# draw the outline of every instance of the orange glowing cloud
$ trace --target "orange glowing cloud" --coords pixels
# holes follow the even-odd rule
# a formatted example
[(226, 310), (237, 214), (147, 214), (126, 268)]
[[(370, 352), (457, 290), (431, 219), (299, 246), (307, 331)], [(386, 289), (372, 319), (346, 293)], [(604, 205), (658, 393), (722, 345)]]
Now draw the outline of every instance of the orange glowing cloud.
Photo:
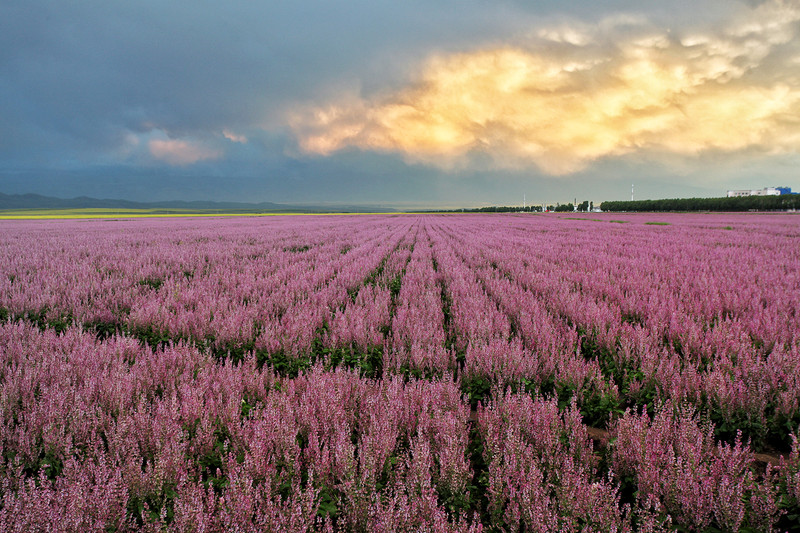
[(222, 151), (210, 148), (191, 141), (176, 139), (153, 139), (148, 142), (148, 147), (151, 154), (154, 158), (165, 162), (170, 165), (177, 166), (186, 166), (204, 160), (218, 159), (223, 155)]
[(302, 151), (325, 155), (350, 147), (401, 153), (409, 160), (451, 169), (468, 163), (470, 153), (488, 154), (495, 168), (518, 168), (534, 165), (550, 175), (563, 175), (581, 170), (597, 159), (639, 152), (664, 153), (688, 157), (714, 151), (757, 150), (775, 152), (800, 150), (800, 67), (797, 56), (778, 58), (773, 51), (795, 41), (800, 12), (797, 3), (773, 2), (754, 9), (743, 22), (733, 21), (726, 29), (678, 37), (643, 25), (636, 31), (618, 31), (612, 23), (594, 30), (563, 28), (539, 31), (533, 44), (503, 46), (429, 58), (415, 84), (372, 99), (354, 97), (324, 106), (309, 106), (296, 110), (289, 119)]

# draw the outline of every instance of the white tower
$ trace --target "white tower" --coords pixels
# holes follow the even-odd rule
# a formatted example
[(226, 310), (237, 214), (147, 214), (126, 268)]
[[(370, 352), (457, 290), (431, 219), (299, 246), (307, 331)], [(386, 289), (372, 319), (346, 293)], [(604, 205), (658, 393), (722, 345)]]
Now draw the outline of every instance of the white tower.
[(632, 184), (631, 189), (631, 201), (634, 201), (634, 184)]

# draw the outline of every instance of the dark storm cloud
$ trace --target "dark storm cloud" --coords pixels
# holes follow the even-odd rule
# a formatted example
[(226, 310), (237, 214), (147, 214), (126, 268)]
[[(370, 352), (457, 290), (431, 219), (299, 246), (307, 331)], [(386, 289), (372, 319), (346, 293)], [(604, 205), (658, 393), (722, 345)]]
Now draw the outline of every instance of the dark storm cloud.
[(81, 2), (10, 0), (0, 7), (0, 83), (3, 157), (6, 161), (40, 159), (43, 148), (63, 157), (121, 156), (131, 149), (132, 136), (158, 130), (173, 138), (191, 137), (207, 143), (226, 128), (232, 132), (275, 123), (288, 100), (307, 99), (374, 71), (370, 79), (383, 78), (403, 69), (402, 61), (414, 55), (413, 49), (483, 37), (503, 24), (462, 8), (462, 3), (449, 2), (423, 8), (426, 4), (383, 2), (233, 2), (91, 1)]

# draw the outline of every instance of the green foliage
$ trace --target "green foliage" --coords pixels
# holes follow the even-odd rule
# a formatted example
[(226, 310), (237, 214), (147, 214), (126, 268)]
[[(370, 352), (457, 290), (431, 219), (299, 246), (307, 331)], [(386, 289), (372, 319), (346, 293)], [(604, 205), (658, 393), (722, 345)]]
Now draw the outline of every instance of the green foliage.
[(469, 510), (474, 511), (478, 513), (483, 524), (487, 524), (492, 523), (489, 515), (488, 504), (488, 483), (489, 477), (487, 459), (485, 452), (485, 446), (480, 432), (474, 424), (471, 424), (467, 449), (467, 453), (470, 459), (470, 465), (474, 474), (468, 488), (469, 492)]
[(555, 394), (557, 398), (559, 411), (562, 411), (571, 405), (572, 400), (575, 395), (577, 388), (573, 383), (555, 383)]
[(608, 201), (601, 203), (602, 210), (608, 212), (619, 212), (624, 211), (633, 212), (702, 211), (764, 211), (796, 209), (800, 208), (800, 195), (794, 195), (766, 196), (725, 197), (715, 198), (695, 198), (648, 200), (624, 201)]
[(62, 314), (54, 318), (47, 320), (46, 326), (51, 329), (55, 330), (59, 334), (63, 333), (72, 323), (73, 321), (72, 315), (68, 314)]
[(375, 285), (378, 279), (385, 269), (385, 266), (388, 259), (397, 249), (396, 247), (391, 253), (384, 257), (379, 264), (369, 275), (364, 281), (364, 286), (369, 285)]
[(484, 403), (490, 398), (491, 388), (491, 383), (487, 377), (471, 376), (467, 377), (462, 377), (461, 386), (461, 392), (468, 397), (471, 406), (474, 410), (479, 402)]
[(132, 518), (139, 527), (143, 527), (147, 523), (158, 523), (161, 518), (162, 511), (164, 512), (165, 522), (168, 525), (174, 520), (174, 504), (177, 497), (176, 484), (171, 483), (166, 483), (143, 494), (135, 494), (129, 496), (126, 506), (127, 515)]
[(224, 471), (224, 461), (225, 457), (228, 453), (228, 446), (231, 439), (231, 435), (229, 430), (222, 423), (218, 423), (217, 427), (214, 431), (213, 435), (214, 439), (212, 448), (194, 459), (198, 469), (200, 479), (205, 486), (211, 486), (218, 493), (229, 484)]
[(778, 523), (778, 531), (782, 531), (794, 533), (800, 533), (800, 502), (790, 500), (786, 495), (786, 491), (784, 487), (782, 499), (781, 497), (780, 508), (784, 513)]
[(31, 463), (24, 465), (23, 471), (27, 477), (36, 478), (40, 472), (44, 472), (45, 476), (52, 482), (63, 472), (64, 466), (64, 458), (59, 450), (51, 448), (46, 448), (40, 444), (39, 447), (40, 451), (38, 457)]
[(228, 360), (235, 364), (241, 363), (245, 356), (253, 351), (255, 347), (253, 339), (246, 341), (223, 343), (215, 343), (213, 337), (207, 337), (206, 341), (209, 346), (209, 349), (212, 356), (219, 361), (223, 361)]
[(164, 282), (164, 279), (155, 277), (148, 277), (138, 281), (137, 285), (145, 286), (156, 291), (160, 289)]
[(313, 362), (309, 355), (294, 357), (289, 355), (282, 351), (271, 353), (265, 350), (258, 350), (255, 355), (258, 369), (266, 365), (272, 366), (274, 372), (280, 376), (294, 378), (298, 376), (302, 371), (306, 370), (312, 366)]
[(291, 246), (283, 248), (283, 251), (293, 253), (300, 253), (308, 251), (313, 246), (309, 245), (294, 245), (296, 246)]
[(771, 416), (767, 416), (767, 445), (774, 448), (787, 450), (791, 448), (791, 435), (796, 434), (800, 431), (800, 413), (795, 412), (794, 416), (788, 416), (784, 413), (775, 412), (774, 406), (770, 406)]
[(619, 398), (614, 395), (594, 392), (588, 398), (584, 398), (580, 406), (580, 410), (584, 424), (595, 427), (605, 427), (610, 421), (624, 413), (624, 410)]
[(146, 344), (154, 350), (167, 346), (172, 342), (176, 342), (180, 340), (186, 340), (184, 336), (171, 335), (167, 330), (158, 329), (151, 325), (147, 325), (126, 331), (128, 333), (138, 339), (140, 343)]
[(84, 328), (88, 331), (93, 332), (98, 340), (105, 340), (116, 334), (120, 334), (123, 330), (123, 326), (116, 322), (92, 321), (93, 322), (84, 323)]
[(402, 273), (394, 278), (389, 282), (388, 288), (390, 292), (392, 300), (396, 299), (396, 298), (400, 291), (402, 284)]
[(472, 504), (471, 489), (474, 490), (474, 486), (467, 487), (467, 491), (461, 491), (455, 492), (440, 484), (436, 486), (437, 496), (437, 502), (447, 513), (452, 518), (457, 517), (462, 514), (468, 514), (473, 509)]
[(22, 314), (12, 315), (6, 309), (4, 319), (0, 311), (0, 317), (4, 320), (24, 320), (32, 324), (42, 330), (49, 329), (53, 329), (59, 334), (64, 332), (73, 323), (74, 319), (70, 312), (60, 312), (54, 316), (50, 311), (49, 307), (45, 306), (37, 310), (28, 310)]
[(348, 296), (352, 302), (355, 302), (356, 300), (357, 295), (359, 291), (359, 287), (352, 287), (346, 289)]
[(715, 437), (720, 440), (730, 443), (734, 442), (740, 431), (744, 440), (749, 440), (752, 446), (757, 450), (762, 447), (766, 437), (766, 428), (759, 420), (755, 420), (746, 413), (742, 411), (735, 412), (732, 416), (729, 414), (725, 415), (718, 406), (709, 410), (708, 415), (715, 427), (714, 430)]
[(240, 410), (240, 416), (243, 420), (249, 418), (251, 412), (258, 402), (249, 398), (249, 396), (245, 393), (242, 399)]
[(753, 450), (774, 449), (789, 449), (791, 445), (790, 435), (796, 432), (800, 426), (800, 414), (796, 414), (792, 417), (777, 413), (774, 404), (768, 405), (763, 417), (754, 415), (742, 410), (731, 413), (724, 409), (719, 405), (709, 405), (706, 416), (715, 424), (715, 438), (732, 444), (740, 431), (743, 441), (749, 441)]
[(364, 351), (359, 350), (356, 346), (352, 346), (330, 349), (324, 349), (323, 351), (327, 358), (326, 366), (332, 370), (340, 366), (351, 369), (356, 369), (362, 377), (378, 378), (382, 375), (383, 369), (383, 347), (375, 346)]
[(339, 515), (339, 498), (335, 491), (324, 486), (319, 493), (319, 498), (318, 502), (317, 515), (322, 518), (327, 518), (336, 519)]
[[(615, 349), (598, 343), (594, 336), (579, 329), (580, 335), (580, 350), (586, 359), (596, 359), (603, 375), (610, 382), (616, 384), (624, 397), (629, 393), (632, 383), (640, 381), (645, 377), (640, 368), (634, 365), (632, 361), (620, 358)], [(581, 400), (581, 412), (584, 417), (584, 422), (588, 424), (603, 427), (612, 419), (623, 414), (625, 405), (622, 398), (597, 391), (587, 391), (587, 396)], [(654, 398), (657, 394), (654, 384), (650, 384), (641, 391), (642, 395), (636, 399)], [(634, 313), (623, 314), (623, 321), (640, 324), (644, 318)], [(627, 406), (634, 406), (638, 402), (630, 402)]]
[(398, 464), (402, 464), (402, 451), (407, 450), (408, 446), (407, 440), (400, 438), (393, 454), (387, 458), (379, 475), (375, 485), (375, 490), (378, 492), (382, 492), (385, 488), (389, 486), (394, 476), (395, 470)]

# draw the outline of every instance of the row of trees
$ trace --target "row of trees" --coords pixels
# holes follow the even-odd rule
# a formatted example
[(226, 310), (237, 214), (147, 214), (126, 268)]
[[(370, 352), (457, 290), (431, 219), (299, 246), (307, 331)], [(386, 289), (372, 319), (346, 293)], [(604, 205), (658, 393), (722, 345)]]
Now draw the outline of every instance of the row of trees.
[[(438, 210), (435, 212), (487, 212), (491, 213), (506, 212), (543, 212), (543, 205), (530, 205), (525, 207), (517, 206), (489, 206), (477, 208), (449, 210)], [(593, 202), (588, 201), (584, 201), (576, 206), (572, 203), (552, 205), (547, 205), (545, 210), (553, 212), (571, 212), (575, 211), (586, 212), (593, 210)]]
[(584, 201), (576, 206), (571, 203), (565, 204), (560, 204), (554, 207), (552, 206), (548, 206), (548, 211), (561, 212), (571, 212), (575, 211), (582, 212), (590, 212), (593, 208), (593, 202), (588, 201)]
[(706, 198), (662, 199), (658, 200), (608, 201), (602, 203), (602, 210), (607, 212), (636, 211), (656, 212), (673, 211), (746, 211), (755, 210), (759, 211), (800, 209), (800, 195), (796, 194), (791, 195)]
[(457, 210), (457, 211), (470, 212), (493, 212), (491, 213), (500, 212), (542, 212), (542, 206), (538, 205), (536, 206), (527, 206), (523, 207), (517, 206), (489, 206), (477, 208)]

